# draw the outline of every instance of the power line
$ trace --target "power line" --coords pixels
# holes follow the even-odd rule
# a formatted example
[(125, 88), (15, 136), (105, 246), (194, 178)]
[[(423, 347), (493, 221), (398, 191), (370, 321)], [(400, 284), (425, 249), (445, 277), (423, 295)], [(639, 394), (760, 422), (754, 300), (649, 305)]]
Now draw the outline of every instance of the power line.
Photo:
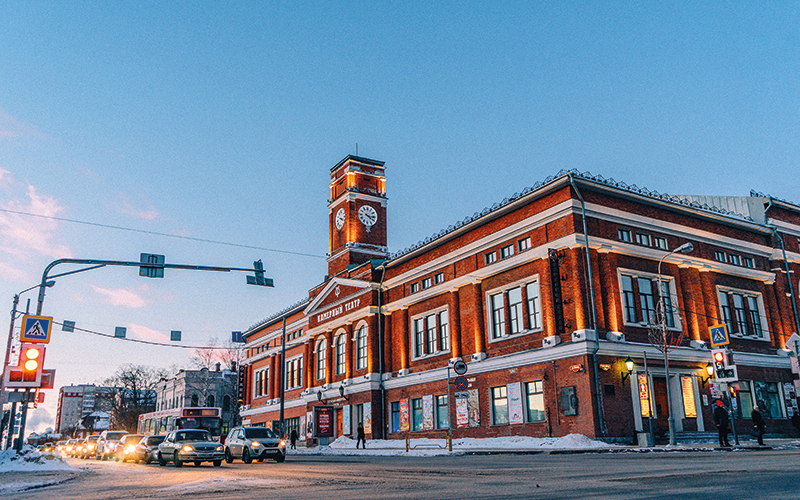
[(263, 247), (233, 243), (215, 240), (178, 235), (159, 232), (98, 223), (30, 213), (0, 208), (0, 212), (65, 222), (125, 231), (187, 240), (198, 242), (209, 243), (228, 246), (266, 251), (285, 254), (316, 258), (325, 258), (325, 256), (314, 254)]
[[(188, 349), (211, 350), (226, 350), (231, 349), (230, 347), (220, 346), (192, 346), (176, 344), (154, 342), (137, 339), (132, 339), (125, 337), (119, 337), (112, 335), (72, 326), (74, 330), (95, 335), (112, 339), (157, 346), (177, 348)], [(63, 326), (63, 323), (53, 321), (54, 324)]]

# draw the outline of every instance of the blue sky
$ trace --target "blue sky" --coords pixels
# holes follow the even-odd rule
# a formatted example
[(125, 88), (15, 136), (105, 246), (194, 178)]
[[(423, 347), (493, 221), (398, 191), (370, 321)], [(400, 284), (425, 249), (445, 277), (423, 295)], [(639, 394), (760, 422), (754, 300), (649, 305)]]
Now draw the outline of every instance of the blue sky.
[[(800, 6), (792, 2), (678, 2), (650, 4), (632, 2), (9, 2), (0, 3), (0, 208), (261, 248), (251, 249), (17, 215), (0, 211), (0, 295), (10, 308), (13, 294), (37, 283), (46, 264), (61, 257), (137, 260), (140, 252), (164, 254), (170, 263), (245, 267), (262, 258), (275, 289), (246, 286), (244, 275), (169, 271), (163, 280), (139, 278), (133, 269), (104, 269), (62, 278), (48, 291), (44, 313), (105, 334), (126, 325), (132, 338), (165, 339), (173, 329), (183, 330), (184, 345), (198, 345), (228, 337), (303, 297), (326, 273), (328, 171), (344, 155), (356, 153), (387, 162), (390, 251), (397, 251), (556, 172), (570, 167), (670, 194), (748, 195), (750, 188), (799, 203), (797, 178), (800, 140)], [(188, 365), (188, 350), (151, 347), (56, 330), (45, 364), (57, 370), (56, 385), (101, 381), (125, 361), (166, 367)], [(43, 428), (55, 415), (56, 390), (48, 392), (46, 404), (32, 415), (34, 425)]]

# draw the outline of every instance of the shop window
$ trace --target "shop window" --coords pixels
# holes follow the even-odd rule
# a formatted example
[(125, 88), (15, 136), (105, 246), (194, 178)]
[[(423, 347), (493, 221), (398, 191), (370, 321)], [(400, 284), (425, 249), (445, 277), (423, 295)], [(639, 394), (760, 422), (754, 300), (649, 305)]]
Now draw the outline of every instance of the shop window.
[(525, 237), (527, 238), (520, 239), (518, 242), (518, 248), (519, 252), (522, 252), (531, 248), (531, 241), (530, 237)]
[(412, 399), (412, 429), (415, 431), (419, 431), (423, 430), (423, 403), (421, 398)]
[(497, 256), (496, 252), (490, 252), (486, 254), (485, 255), (485, 261), (486, 265), (494, 263), (497, 261)]
[(542, 381), (535, 381), (525, 383), (527, 415), (527, 422), (535, 422), (544, 421), (545, 419), (544, 397), (543, 392)]
[(515, 245), (512, 244), (505, 246), (500, 249), (500, 257), (501, 259), (505, 259), (514, 255), (514, 246)]
[(656, 312), (658, 302), (663, 296), (665, 315), (665, 323), (668, 328), (675, 328), (677, 322), (675, 309), (673, 305), (673, 280), (668, 277), (662, 277), (661, 285), (661, 295), (659, 295), (659, 282), (657, 276), (626, 272), (620, 274), (620, 286), (622, 298), (622, 304), (626, 324), (649, 325), (658, 323)]
[(776, 419), (775, 418), (784, 418), (778, 384), (774, 382), (764, 382), (754, 381), (753, 384), (755, 391), (756, 402), (763, 417)]
[(637, 232), (636, 235), (636, 243), (640, 245), (647, 246), (651, 246), (651, 239), (649, 234), (641, 233)]
[(449, 426), (448, 400), (446, 395), (440, 395), (436, 397), (436, 405), (437, 425), (437, 429), (447, 429)]
[(662, 250), (668, 250), (668, 247), (666, 238), (662, 237), (655, 236), (653, 239), (654, 245), (657, 249), (658, 248)]
[(491, 389), (492, 419), (493, 425), (505, 425), (509, 423), (508, 412), (508, 405), (507, 386), (499, 386)]
[(620, 241), (627, 242), (631, 242), (631, 233), (629, 230), (625, 229), (618, 229), (618, 238)]
[(359, 370), (367, 368), (367, 327), (364, 325), (357, 330), (356, 337), (356, 369)]
[(440, 354), (449, 351), (449, 315), (447, 310), (440, 310), (426, 313), (423, 315), (412, 318), (413, 339), (414, 341), (413, 350), (415, 358), (421, 358), (427, 356)]
[(760, 294), (728, 289), (719, 289), (719, 299), (723, 320), (732, 335), (750, 336), (761, 338), (766, 338), (764, 327), (766, 323), (763, 306)]
[[(754, 404), (751, 385), (751, 381), (741, 380), (739, 382), (739, 389), (738, 393), (740, 410), (743, 418), (751, 418)], [(764, 416), (763, 412), (761, 416)]]

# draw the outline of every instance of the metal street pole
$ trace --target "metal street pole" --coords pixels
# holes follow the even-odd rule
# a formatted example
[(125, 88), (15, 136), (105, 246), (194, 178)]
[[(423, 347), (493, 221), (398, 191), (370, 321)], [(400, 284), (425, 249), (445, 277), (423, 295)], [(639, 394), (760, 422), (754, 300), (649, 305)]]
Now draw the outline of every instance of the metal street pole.
[(6, 400), (5, 387), (5, 374), (9, 367), (11, 347), (12, 347), (13, 335), (17, 310), (17, 306), (19, 302), (19, 294), (15, 294), (13, 301), (11, 315), (9, 330), (6, 349), (5, 358), (3, 366), (3, 376), (0, 380), (0, 409)]
[(284, 417), (285, 397), (286, 374), (285, 351), (286, 327), (286, 316), (283, 317), (282, 338), (281, 365), (279, 368), (281, 374), (280, 387), (280, 427), (281, 437), (285, 437), (286, 433)]
[(448, 360), (447, 371), (447, 376), (448, 398), (448, 421), (449, 451), (452, 452), (452, 427), (451, 398), (450, 375), (450, 363)]

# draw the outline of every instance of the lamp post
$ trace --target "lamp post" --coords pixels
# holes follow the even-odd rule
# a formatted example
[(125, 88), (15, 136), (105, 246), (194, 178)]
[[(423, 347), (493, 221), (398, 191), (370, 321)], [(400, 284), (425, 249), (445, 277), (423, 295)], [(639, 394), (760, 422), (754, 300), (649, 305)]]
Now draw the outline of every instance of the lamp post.
[(674, 344), (667, 336), (666, 309), (665, 311), (662, 275), (661, 270), (664, 259), (674, 253), (678, 253), (687, 254), (693, 250), (693, 245), (687, 242), (664, 255), (660, 260), (658, 266), (658, 281), (659, 301), (657, 310), (658, 332), (656, 347), (664, 353), (665, 361), (665, 371), (667, 394), (667, 403), (669, 414), (668, 420), (669, 434), (669, 444), (673, 446), (676, 444), (675, 431), (675, 421), (672, 409), (672, 402), (670, 386), (669, 357), (669, 351), (681, 342), (682, 332)]

